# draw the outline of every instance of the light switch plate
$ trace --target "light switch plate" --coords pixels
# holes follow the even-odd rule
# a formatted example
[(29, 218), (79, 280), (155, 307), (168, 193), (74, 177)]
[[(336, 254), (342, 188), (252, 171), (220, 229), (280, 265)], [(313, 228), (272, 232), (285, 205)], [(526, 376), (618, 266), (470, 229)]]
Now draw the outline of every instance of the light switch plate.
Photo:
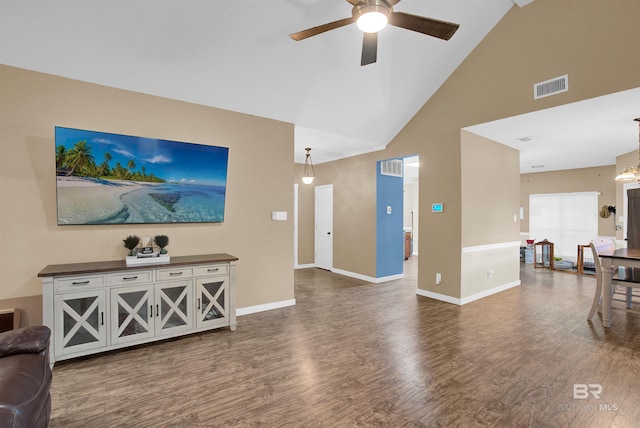
[(272, 214), (272, 220), (277, 221), (286, 221), (287, 219), (287, 212), (285, 211), (273, 211)]

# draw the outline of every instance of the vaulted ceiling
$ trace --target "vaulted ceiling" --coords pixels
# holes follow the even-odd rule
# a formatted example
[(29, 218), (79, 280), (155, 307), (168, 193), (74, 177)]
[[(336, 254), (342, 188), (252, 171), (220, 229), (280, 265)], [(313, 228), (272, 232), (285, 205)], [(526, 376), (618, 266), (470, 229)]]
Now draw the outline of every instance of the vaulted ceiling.
[(394, 10), (457, 23), (461, 26), (451, 40), (446, 41), (389, 25), (379, 35), (377, 63), (360, 67), (362, 33), (353, 24), (298, 42), (291, 40), (289, 34), (311, 27), (351, 16), (352, 5), (345, 0), (246, 0), (238, 1), (120, 0), (100, 1), (59, 0), (54, 2), (22, 0), (0, 2), (0, 63), (94, 83), (295, 123), (295, 161), (304, 162), (304, 147), (311, 147), (314, 161), (318, 163), (384, 148), (512, 6), (527, 4), (532, 0), (403, 0), (394, 6)]
[[(80, 80), (289, 122), (295, 124), (295, 162), (304, 162), (304, 147), (311, 147), (315, 164), (384, 148), (506, 13), (511, 7), (524, 7), (533, 0), (401, 0), (393, 10), (457, 23), (461, 26), (449, 42), (390, 25), (379, 33), (377, 63), (361, 67), (362, 33), (352, 24), (295, 43), (288, 34), (351, 16), (352, 5), (347, 0), (253, 0), (231, 1), (193, 0), (60, 0), (54, 1), (22, 0), (0, 2), (0, 63)], [(615, 164), (615, 156), (638, 148), (631, 115), (640, 115), (637, 90), (467, 128), (471, 131), (521, 150), (521, 172)]]

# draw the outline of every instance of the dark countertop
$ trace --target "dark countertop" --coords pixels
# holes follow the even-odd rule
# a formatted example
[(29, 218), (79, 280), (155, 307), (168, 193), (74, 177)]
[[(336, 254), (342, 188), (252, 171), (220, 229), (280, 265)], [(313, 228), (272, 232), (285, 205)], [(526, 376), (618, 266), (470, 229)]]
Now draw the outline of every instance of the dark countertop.
[(170, 256), (170, 262), (153, 264), (127, 266), (125, 260), (105, 261), (50, 265), (48, 265), (38, 273), (38, 277), (51, 277), (68, 275), (87, 274), (127, 270), (142, 270), (152, 268), (211, 263), (219, 263), (230, 262), (240, 260), (236, 257), (225, 253), (213, 254), (185, 256)]

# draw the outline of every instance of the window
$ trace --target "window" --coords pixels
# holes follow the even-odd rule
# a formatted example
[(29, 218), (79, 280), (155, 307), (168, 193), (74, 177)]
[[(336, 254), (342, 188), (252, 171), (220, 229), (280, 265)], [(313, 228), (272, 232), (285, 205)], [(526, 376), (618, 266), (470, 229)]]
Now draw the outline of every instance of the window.
[(577, 246), (587, 244), (598, 237), (598, 192), (580, 192), (578, 193), (538, 194), (530, 194), (529, 203), (530, 214), (529, 219), (529, 235), (537, 242), (546, 238), (554, 244), (554, 256), (574, 260), (577, 256)]

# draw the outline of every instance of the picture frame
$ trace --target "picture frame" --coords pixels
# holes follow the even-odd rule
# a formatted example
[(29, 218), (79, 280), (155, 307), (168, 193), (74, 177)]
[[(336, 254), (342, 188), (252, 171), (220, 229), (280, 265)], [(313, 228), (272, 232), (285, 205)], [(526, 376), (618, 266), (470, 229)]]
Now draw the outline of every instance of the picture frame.
[(228, 156), (229, 149), (224, 147), (141, 137), (55, 126), (57, 225), (204, 223), (224, 223), (227, 180)]

